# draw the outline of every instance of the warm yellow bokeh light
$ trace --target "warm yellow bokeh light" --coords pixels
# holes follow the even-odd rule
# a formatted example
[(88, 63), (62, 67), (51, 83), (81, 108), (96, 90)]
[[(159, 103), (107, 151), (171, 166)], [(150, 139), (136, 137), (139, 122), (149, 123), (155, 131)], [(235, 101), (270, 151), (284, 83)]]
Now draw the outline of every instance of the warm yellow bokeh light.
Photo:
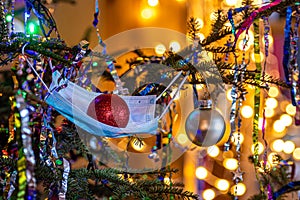
[(270, 98), (266, 99), (265, 105), (269, 108), (275, 109), (278, 105), (278, 101), (274, 98)]
[(218, 179), (217, 181), (216, 179), (215, 186), (216, 188), (222, 191), (226, 191), (229, 187), (230, 185), (228, 181), (229, 180), (223, 179)]
[(199, 27), (199, 28), (203, 28), (204, 24), (204, 21), (200, 18), (196, 18), (196, 22), (198, 23)]
[(178, 134), (176, 138), (177, 138), (177, 142), (182, 145), (186, 144), (188, 142), (188, 138), (187, 138), (186, 134), (181, 133), (179, 134)]
[(283, 149), (284, 153), (289, 154), (291, 154), (295, 149), (295, 143), (293, 141), (287, 140), (289, 141), (285, 141)]
[(231, 194), (235, 196), (240, 196), (244, 195), (246, 191), (246, 187), (245, 184), (241, 183), (239, 183), (231, 187)]
[(242, 144), (244, 140), (244, 135), (242, 133), (234, 132), (231, 139), (234, 145), (237, 145), (238, 144), (238, 140), (240, 144)]
[(224, 167), (229, 170), (233, 170), (237, 169), (238, 165), (238, 161), (236, 159), (232, 158), (226, 158), (225, 160), (224, 158), (223, 165)]
[(148, 5), (154, 7), (158, 5), (159, 1), (157, 0), (148, 0)]
[[(258, 150), (257, 148), (258, 152), (257, 152), (259, 155), (263, 153), (264, 149), (264, 147), (262, 143), (260, 142), (258, 142), (258, 148), (257, 146)], [(251, 147), (251, 151), (254, 155), (254, 150), (255, 146), (254, 143)]]
[(274, 113), (274, 109), (267, 107), (265, 109), (265, 116), (266, 118), (270, 118), (274, 116), (275, 112)]
[(205, 168), (201, 166), (197, 168), (195, 173), (197, 178), (201, 180), (205, 179), (207, 177), (208, 173), (206, 169), (207, 168)]
[[(260, 117), (259, 119), (258, 128), (260, 130), (262, 130), (263, 124), (263, 118)], [(266, 119), (264, 123), (266, 123), (264, 125), (266, 129), (267, 126), (267, 122)]]
[(151, 19), (149, 18), (153, 17), (154, 13), (152, 9), (148, 8), (146, 8), (142, 10), (141, 14), (142, 18), (147, 19)]
[(296, 148), (293, 153), (293, 158), (296, 160), (300, 160), (300, 148)]
[(213, 158), (218, 156), (220, 152), (220, 150), (218, 146), (214, 145), (212, 146), (211, 146), (207, 148), (207, 152), (210, 157), (214, 157)]
[(277, 132), (279, 133), (284, 131), (285, 129), (285, 125), (280, 121), (282, 120), (276, 120), (273, 125), (273, 129)]
[(235, 6), (236, 5), (238, 1), (236, 0), (225, 0), (225, 3), (229, 6)]
[(202, 33), (197, 33), (196, 35), (198, 36), (200, 41), (203, 41), (205, 39), (205, 35)]
[(202, 195), (205, 200), (213, 200), (215, 196), (215, 194), (214, 190), (210, 189), (205, 189), (207, 190), (204, 190)]
[(171, 51), (175, 52), (175, 53), (180, 51), (181, 47), (179, 43), (176, 41), (172, 41), (171, 43), (170, 41), (169, 47)]
[(292, 125), (293, 121), (293, 119), (290, 115), (286, 114), (282, 114), (280, 118), (280, 120), (285, 126), (289, 126)]
[(272, 86), (269, 88), (268, 95), (271, 97), (277, 97), (279, 94), (279, 89), (276, 87)]
[(281, 139), (277, 139), (273, 141), (271, 145), (272, 150), (276, 152), (281, 152), (283, 149), (284, 145), (284, 141)]
[(161, 55), (163, 55), (165, 53), (166, 49), (166, 48), (163, 44), (159, 44), (155, 46), (155, 50), (156, 54)]
[(286, 107), (286, 112), (290, 115), (294, 116), (296, 113), (296, 107), (291, 104), (288, 104)]
[(243, 107), (242, 105), (241, 111), (241, 115), (245, 118), (249, 118), (253, 116), (253, 108), (251, 106), (245, 105)]

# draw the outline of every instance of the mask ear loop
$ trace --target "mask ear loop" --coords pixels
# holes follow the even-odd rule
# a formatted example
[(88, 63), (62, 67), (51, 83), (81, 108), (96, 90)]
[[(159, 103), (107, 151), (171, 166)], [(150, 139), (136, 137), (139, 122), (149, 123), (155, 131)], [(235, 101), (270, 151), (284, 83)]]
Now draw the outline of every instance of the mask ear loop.
[(30, 67), (39, 79), (50, 94), (51, 94), (51, 92), (48, 87), (38, 73), (35, 69), (32, 64), (27, 58), (25, 54), (25, 47), (30, 43), (25, 43), (22, 48), (22, 53), (25, 59)]
[(159, 96), (157, 96), (156, 101), (160, 98), (161, 98), (161, 97), (173, 84), (180, 76), (182, 73), (182, 71), (180, 71), (173, 79), (169, 84), (164, 90), (165, 91), (161, 92)]
[[(184, 83), (187, 79), (189, 75), (189, 71), (186, 76), (183, 79), (179, 85), (175, 93), (173, 98), (170, 101), (162, 113), (158, 119), (159, 120), (165, 115), (171, 105), (175, 99), (175, 97), (178, 93), (182, 87)], [(178, 74), (171, 82), (168, 86), (169, 87), (172, 83), (176, 82), (175, 81), (178, 77), (177, 78)], [(166, 91), (162, 92), (160, 96), (159, 97), (165, 92)], [(181, 70), (181, 73), (179, 73), (180, 76), (182, 72)]]

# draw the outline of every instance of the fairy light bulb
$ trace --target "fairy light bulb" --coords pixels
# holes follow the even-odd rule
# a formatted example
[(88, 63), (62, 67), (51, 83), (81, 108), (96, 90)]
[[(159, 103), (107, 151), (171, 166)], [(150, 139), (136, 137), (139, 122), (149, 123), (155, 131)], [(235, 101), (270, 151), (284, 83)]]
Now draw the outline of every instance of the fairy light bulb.
[(283, 148), (283, 152), (287, 154), (290, 154), (294, 151), (295, 147), (295, 143), (293, 141), (287, 140), (289, 141), (285, 141)]
[(277, 97), (279, 95), (279, 91), (277, 87), (271, 86), (268, 92), (269, 96), (272, 97)]
[(246, 187), (245, 184), (241, 183), (239, 183), (237, 184), (233, 186), (232, 185), (231, 191), (232, 195), (236, 196), (240, 196), (244, 195), (246, 191)]
[(286, 112), (290, 115), (294, 116), (296, 113), (296, 107), (291, 104), (288, 104), (286, 107)]
[(170, 41), (169, 47), (172, 51), (176, 53), (177, 52), (179, 52), (181, 48), (180, 44), (176, 41), (172, 41), (171, 43)]
[(230, 186), (229, 182), (225, 179), (218, 179), (215, 183), (215, 187), (221, 191), (225, 191), (228, 190), (229, 186)]
[(243, 107), (242, 105), (241, 111), (241, 115), (245, 118), (249, 118), (253, 116), (253, 108), (251, 106), (245, 105)]
[(296, 160), (300, 160), (300, 148), (296, 148), (293, 153), (293, 158)]
[(163, 55), (165, 53), (166, 49), (166, 48), (163, 44), (159, 44), (155, 46), (155, 50), (156, 54), (161, 55)]
[(273, 151), (277, 152), (281, 152), (283, 149), (284, 145), (284, 141), (280, 139), (277, 139), (273, 141), (271, 145), (271, 146), (273, 150)]
[(266, 106), (273, 109), (277, 107), (278, 105), (278, 101), (274, 98), (268, 98), (265, 103)]
[(208, 173), (206, 169), (207, 168), (205, 168), (201, 166), (197, 168), (195, 173), (197, 178), (201, 180), (205, 179), (207, 177)]
[[(257, 145), (258, 145), (257, 148), (257, 152), (259, 155), (263, 153), (264, 149), (264, 147), (262, 143), (260, 142), (258, 142)], [(255, 151), (254, 153), (255, 147), (254, 143), (251, 147), (251, 151), (254, 155)]]
[(224, 158), (223, 165), (224, 167), (229, 170), (233, 170), (237, 169), (238, 165), (238, 161), (236, 159), (232, 158), (226, 158), (225, 160)]
[(292, 117), (290, 115), (286, 114), (282, 114), (280, 118), (280, 121), (285, 125), (283, 126), (287, 126), (285, 127), (292, 125), (293, 121)]
[(207, 148), (207, 152), (209, 156), (214, 158), (218, 156), (220, 152), (220, 150), (218, 146), (214, 145), (212, 146), (211, 146)]
[(285, 129), (285, 125), (280, 121), (282, 120), (276, 120), (273, 125), (273, 129), (277, 132), (279, 133), (284, 131)]
[(215, 194), (214, 190), (210, 189), (205, 189), (207, 190), (204, 190), (202, 195), (205, 200), (213, 200), (215, 196)]

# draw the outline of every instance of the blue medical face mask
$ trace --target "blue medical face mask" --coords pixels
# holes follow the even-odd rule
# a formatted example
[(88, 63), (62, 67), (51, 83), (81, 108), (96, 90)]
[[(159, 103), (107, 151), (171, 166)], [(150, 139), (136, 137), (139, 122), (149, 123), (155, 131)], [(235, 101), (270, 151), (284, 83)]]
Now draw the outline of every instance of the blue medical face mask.
[(87, 114), (88, 107), (95, 98), (102, 93), (90, 92), (67, 80), (59, 79), (61, 76), (57, 70), (53, 74), (53, 78), (52, 83), (49, 89), (51, 91), (45, 99), (46, 103), (54, 108), (69, 120), (82, 129), (94, 135), (113, 138), (125, 137), (137, 134), (155, 134), (158, 127), (158, 122), (159, 118), (154, 116), (156, 103), (156, 95), (142, 96), (119, 96), (125, 101), (128, 106), (130, 114), (129, 121), (125, 128), (114, 127), (100, 122)]

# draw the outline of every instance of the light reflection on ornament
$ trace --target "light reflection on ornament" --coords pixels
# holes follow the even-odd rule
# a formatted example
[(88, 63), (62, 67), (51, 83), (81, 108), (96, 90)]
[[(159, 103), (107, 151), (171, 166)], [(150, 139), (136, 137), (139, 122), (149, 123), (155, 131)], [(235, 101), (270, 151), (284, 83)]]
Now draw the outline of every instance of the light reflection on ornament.
[(146, 146), (145, 142), (137, 138), (135, 138), (131, 140), (131, 145), (134, 150), (138, 151), (142, 151), (145, 147)]

